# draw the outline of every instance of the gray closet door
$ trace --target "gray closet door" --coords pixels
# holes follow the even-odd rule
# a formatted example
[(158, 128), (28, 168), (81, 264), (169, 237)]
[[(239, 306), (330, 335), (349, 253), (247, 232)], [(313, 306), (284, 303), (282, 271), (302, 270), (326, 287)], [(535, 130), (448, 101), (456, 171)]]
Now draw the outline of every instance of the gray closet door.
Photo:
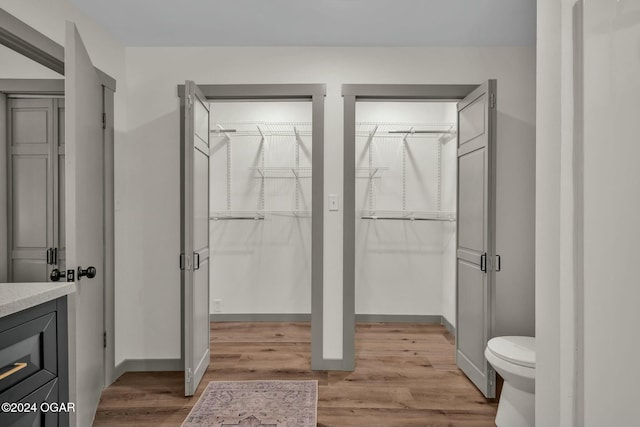
[(183, 337), (185, 368), (185, 396), (190, 396), (194, 394), (209, 364), (210, 341), (209, 306), (209, 131), (209, 110), (208, 101), (194, 82), (186, 81), (183, 105), (181, 153), (181, 260), (183, 303)]
[(9, 99), (8, 129), (10, 152), (9, 177), (9, 221), (11, 233), (11, 247), (9, 263), (10, 270), (9, 281), (16, 282), (48, 282), (51, 271), (55, 268), (65, 271), (64, 229), (64, 99), (48, 99)]
[[(90, 426), (104, 385), (104, 357), (103, 344), (104, 322), (104, 208), (104, 160), (102, 118), (103, 110), (103, 88), (75, 25), (67, 21), (65, 44), (65, 222), (67, 269), (75, 269), (77, 290), (69, 305), (70, 327), (75, 333), (70, 349), (70, 365), (71, 401), (76, 402), (77, 426)], [(96, 274), (94, 278), (79, 277), (80, 268), (86, 270), (94, 266)]]
[(485, 347), (492, 334), (492, 296), (494, 277), (495, 229), (495, 174), (496, 82), (491, 80), (481, 85), (458, 104), (458, 167), (457, 238), (457, 290), (456, 359), (458, 367), (467, 375), (486, 397), (495, 397), (495, 373), (484, 357)]
[(49, 267), (48, 251), (52, 246), (54, 239), (54, 191), (53, 170), (55, 166), (53, 162), (54, 142), (53, 99), (10, 99), (9, 104), (8, 125), (10, 158), (9, 167), (9, 210), (10, 238), (9, 281), (18, 282), (43, 282), (48, 280)]

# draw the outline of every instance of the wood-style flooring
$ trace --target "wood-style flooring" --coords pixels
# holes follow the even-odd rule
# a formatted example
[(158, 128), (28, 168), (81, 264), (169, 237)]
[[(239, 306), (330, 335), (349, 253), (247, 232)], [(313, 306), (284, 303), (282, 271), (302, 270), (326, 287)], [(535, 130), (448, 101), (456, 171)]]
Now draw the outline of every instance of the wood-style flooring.
[(356, 336), (356, 369), (352, 372), (310, 371), (310, 327), (308, 323), (211, 323), (211, 363), (195, 396), (189, 398), (183, 397), (183, 372), (162, 372), (126, 373), (103, 392), (93, 426), (124, 427), (178, 427), (186, 417), (208, 382), (213, 380), (302, 379), (317, 379), (319, 385), (318, 408), (318, 426), (408, 427), (413, 426), (493, 426), (498, 402), (487, 400), (455, 366), (453, 337), (441, 325), (407, 324), (358, 324)]

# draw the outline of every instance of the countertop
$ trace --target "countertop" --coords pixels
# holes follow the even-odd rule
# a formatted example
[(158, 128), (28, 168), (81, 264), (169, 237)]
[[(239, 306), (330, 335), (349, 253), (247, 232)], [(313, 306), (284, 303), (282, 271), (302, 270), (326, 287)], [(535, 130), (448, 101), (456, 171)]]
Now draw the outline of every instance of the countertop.
[(75, 292), (77, 285), (73, 282), (45, 282), (43, 283), (0, 283), (0, 317), (6, 316)]

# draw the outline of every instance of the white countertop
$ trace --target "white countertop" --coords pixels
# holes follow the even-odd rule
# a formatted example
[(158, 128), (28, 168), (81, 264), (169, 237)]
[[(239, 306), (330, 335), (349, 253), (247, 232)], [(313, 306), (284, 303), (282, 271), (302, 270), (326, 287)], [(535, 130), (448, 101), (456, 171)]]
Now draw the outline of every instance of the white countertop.
[(0, 283), (0, 317), (6, 316), (75, 292), (77, 285), (73, 282), (45, 282), (43, 283)]

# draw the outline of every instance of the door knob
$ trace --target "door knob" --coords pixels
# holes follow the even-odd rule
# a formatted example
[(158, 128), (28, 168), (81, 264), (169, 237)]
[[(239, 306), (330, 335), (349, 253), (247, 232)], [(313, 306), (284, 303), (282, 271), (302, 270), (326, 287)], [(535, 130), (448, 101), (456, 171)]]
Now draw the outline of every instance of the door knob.
[(57, 269), (53, 269), (51, 272), (50, 277), (51, 281), (57, 282), (58, 281), (62, 278), (64, 273), (62, 273)]
[(86, 269), (82, 269), (81, 267), (78, 267), (77, 274), (77, 278), (79, 279), (84, 276), (85, 276), (90, 279), (95, 277), (96, 273), (96, 271), (95, 267), (91, 266)]

